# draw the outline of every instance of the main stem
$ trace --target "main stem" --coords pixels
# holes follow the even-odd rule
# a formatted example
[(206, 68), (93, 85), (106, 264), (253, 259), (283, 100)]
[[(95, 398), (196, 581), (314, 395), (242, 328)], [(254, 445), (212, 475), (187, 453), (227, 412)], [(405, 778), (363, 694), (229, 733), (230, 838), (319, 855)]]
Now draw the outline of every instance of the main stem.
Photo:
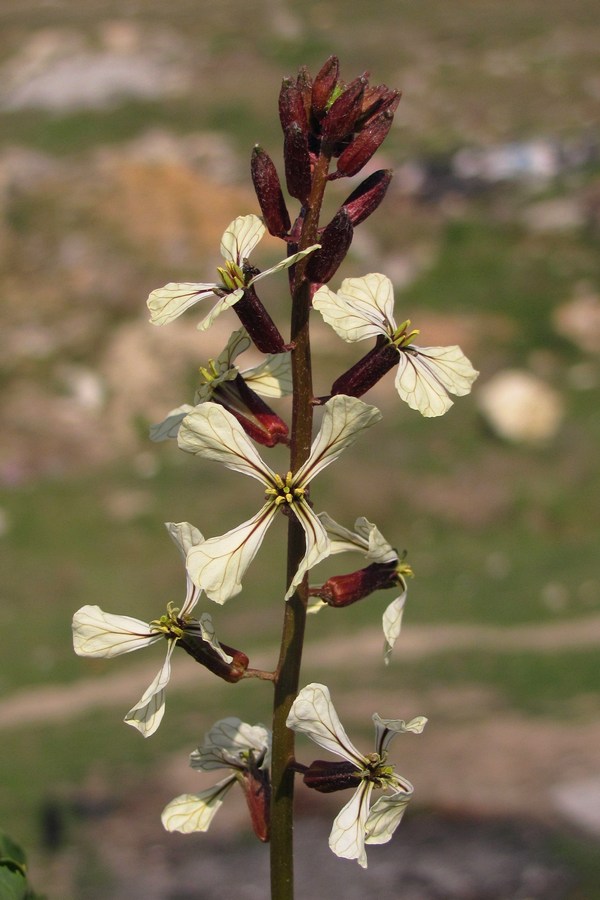
[[(294, 771), (291, 765), (294, 759), (294, 733), (286, 727), (286, 720), (293, 702), (298, 692), (308, 597), (308, 576), (302, 582), (285, 607), (279, 660), (275, 678), (272, 749), (271, 862), (271, 900), (293, 900), (294, 893), (293, 872), (293, 813)], [(311, 300), (309, 283), (303, 276), (306, 260), (301, 260), (296, 267), (292, 299), (291, 340), (295, 345), (291, 355), (293, 384), (293, 400), (290, 448), (290, 471), (295, 472), (308, 457), (311, 445), (313, 400), (309, 321)], [(320, 211), (327, 179), (329, 157), (321, 154), (315, 166), (311, 193), (308, 203), (298, 249), (305, 249), (316, 242)], [(289, 585), (305, 552), (305, 534), (296, 516), (290, 515), (288, 531), (287, 580)]]

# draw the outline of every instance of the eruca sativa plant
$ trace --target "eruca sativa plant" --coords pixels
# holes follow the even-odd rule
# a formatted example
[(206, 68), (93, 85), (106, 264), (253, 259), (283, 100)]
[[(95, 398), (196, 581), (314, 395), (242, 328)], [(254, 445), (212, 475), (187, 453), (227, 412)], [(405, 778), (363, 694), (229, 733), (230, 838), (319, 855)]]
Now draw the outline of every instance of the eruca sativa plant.
[[(261, 215), (249, 211), (226, 225), (219, 249), (223, 260), (212, 282), (171, 282), (149, 294), (150, 323), (164, 327), (180, 316), (201, 312), (199, 330), (206, 331), (221, 314), (235, 321), (229, 341), (200, 367), (196, 394), (151, 428), (152, 441), (173, 439), (184, 452), (219, 463), (260, 483), (255, 515), (223, 534), (206, 536), (188, 522), (166, 524), (184, 562), (187, 590), (179, 606), (172, 603), (148, 622), (85, 605), (73, 616), (74, 650), (81, 656), (110, 658), (166, 640), (166, 657), (155, 679), (124, 719), (148, 738), (162, 722), (173, 653), (177, 646), (217, 676), (233, 684), (247, 677), (269, 682), (273, 695), (271, 729), (230, 716), (215, 723), (191, 758), (191, 767), (202, 773), (225, 769), (226, 775), (211, 786), (174, 798), (161, 813), (165, 829), (185, 833), (205, 831), (236, 781), (244, 791), (255, 835), (271, 845), (271, 895), (274, 900), (293, 898), (293, 793), (297, 776), (308, 788), (327, 793), (351, 789), (352, 796), (335, 818), (328, 843), (334, 854), (367, 866), (366, 846), (389, 842), (414, 791), (410, 782), (398, 774), (388, 754), (392, 738), (399, 734), (421, 734), (427, 719), (385, 719), (374, 713), (375, 749), (363, 755), (347, 737), (325, 684), (301, 685), (301, 664), (307, 614), (360, 602), (380, 589), (393, 589), (396, 595), (383, 614), (383, 660), (387, 664), (400, 631), (412, 567), (370, 520), (360, 515), (350, 529), (319, 509), (313, 481), (382, 417), (378, 409), (361, 398), (393, 368), (395, 389), (406, 406), (426, 417), (442, 416), (452, 405), (451, 395), (465, 396), (478, 374), (458, 346), (425, 346), (409, 319), (396, 322), (392, 281), (377, 271), (338, 281), (337, 272), (351, 246), (354, 230), (378, 209), (391, 183), (391, 170), (375, 170), (354, 187), (328, 223), (321, 223), (324, 194), (330, 182), (359, 175), (388, 135), (401, 93), (360, 76), (347, 83), (340, 79), (338, 59), (332, 55), (313, 79), (306, 67), (283, 81), (279, 99), (286, 192), (299, 206), (292, 217), (273, 161), (260, 145), (251, 152), (251, 175)], [(283, 618), (279, 657), (271, 672), (252, 668), (247, 654), (218, 641), (210, 614), (197, 606), (222, 605), (243, 591), (244, 576), (274, 523), (287, 529), (287, 570), (272, 613)], [(336, 378), (324, 396), (313, 392), (311, 326), (332, 329), (343, 342), (368, 342), (367, 351)], [(291, 299), (289, 326), (276, 322), (259, 297), (262, 279), (284, 286), (285, 271)], [(316, 585), (309, 582), (311, 568), (341, 552), (359, 554), (362, 566)], [(263, 272), (253, 265), (253, 251), (267, 231), (282, 242), (282, 260)], [(295, 735), (300, 732), (338, 759), (303, 762), (296, 758)], [(263, 457), (277, 444), (289, 449), (289, 463), (283, 472), (275, 472)], [(253, 344), (263, 360), (252, 368), (238, 368), (238, 358)], [(205, 497), (207, 523), (214, 499)]]

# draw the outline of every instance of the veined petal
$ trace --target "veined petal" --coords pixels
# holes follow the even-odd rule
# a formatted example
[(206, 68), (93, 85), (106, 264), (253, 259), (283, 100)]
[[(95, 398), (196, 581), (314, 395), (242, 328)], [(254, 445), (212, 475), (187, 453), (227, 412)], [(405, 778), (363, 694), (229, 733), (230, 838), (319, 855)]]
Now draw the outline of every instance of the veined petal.
[(343, 281), (339, 292), (335, 293), (325, 286), (318, 289), (313, 299), (313, 307), (319, 311), (326, 323), (330, 325), (342, 339), (348, 342), (359, 341), (382, 334), (392, 336), (396, 328), (393, 312), (394, 301), (392, 284), (386, 276), (378, 273), (372, 273), (360, 278), (348, 278)]
[(400, 822), (412, 795), (403, 792), (396, 792), (390, 795), (384, 795), (378, 798), (371, 808), (365, 826), (365, 844), (383, 844), (389, 842)]
[(241, 582), (246, 570), (252, 561), (277, 510), (273, 502), (269, 500), (254, 517), (221, 536), (210, 539), (190, 550), (187, 559), (187, 566), (190, 577), (197, 586), (203, 588), (210, 599), (221, 605), (241, 591), (242, 586)]
[(172, 438), (176, 438), (181, 423), (186, 415), (195, 408), (189, 404), (184, 404), (176, 408), (172, 409), (162, 421), (151, 426), (149, 432), (150, 439), (155, 442), (160, 442)]
[(328, 513), (323, 511), (317, 515), (326, 529), (330, 542), (330, 555), (348, 551), (361, 551), (370, 562), (384, 563), (391, 562), (397, 559), (397, 553), (385, 539), (377, 527), (363, 516), (356, 519), (354, 532), (342, 526), (330, 517)]
[(187, 522), (176, 523), (168, 522), (165, 526), (170, 536), (177, 547), (185, 562), (187, 554), (191, 548), (203, 542), (204, 538), (201, 532), (194, 526)]
[(217, 722), (206, 735), (203, 746), (192, 752), (190, 759), (190, 766), (196, 770), (207, 771), (230, 767), (241, 769), (248, 769), (248, 754), (252, 752), (255, 763), (262, 759), (261, 767), (268, 767), (269, 762), (268, 758), (270, 747), (270, 732), (262, 725), (252, 726), (235, 717), (228, 717)]
[(312, 445), (309, 457), (294, 476), (293, 483), (295, 487), (304, 487), (321, 471), (340, 456), (343, 450), (352, 445), (362, 431), (379, 421), (383, 417), (377, 407), (371, 406), (356, 398), (344, 395), (335, 395), (324, 406), (324, 411), (321, 427)]
[(350, 800), (342, 809), (335, 819), (329, 839), (329, 847), (339, 857), (350, 859), (356, 859), (361, 867), (367, 868), (367, 858), (365, 848), (365, 829), (368, 818), (370, 797), (373, 790), (373, 783), (365, 780), (359, 786)]
[(400, 355), (399, 364), (395, 380), (395, 386), (400, 396), (411, 408), (419, 411), (424, 417), (432, 417), (444, 414), (453, 404), (447, 393), (462, 396), (468, 393), (478, 373), (458, 346), (422, 348), (412, 345), (399, 350)]
[(229, 293), (224, 296), (219, 298), (218, 302), (214, 305), (210, 312), (197, 326), (198, 330), (205, 331), (210, 327), (219, 315), (232, 306), (243, 296), (243, 289), (239, 288)]
[(214, 296), (219, 286), (215, 284), (205, 283), (169, 283), (163, 287), (152, 291), (147, 300), (147, 305), (150, 312), (150, 322), (155, 325), (164, 325), (174, 320), (189, 308), (204, 299)]
[[(398, 734), (412, 732), (410, 733), (421, 734), (428, 720), (426, 717), (420, 716), (414, 718), (407, 722), (403, 720), (384, 719), (376, 713), (372, 716), (376, 732), (375, 744), (376, 750), (381, 756), (386, 752), (392, 739)], [(412, 790), (412, 786), (407, 782), (410, 790)]]
[(165, 829), (171, 832), (176, 831), (184, 833), (203, 832), (207, 831), (215, 815), (221, 806), (225, 796), (236, 780), (235, 775), (231, 775), (198, 794), (186, 794), (178, 796), (167, 804), (161, 815), (161, 820)]
[(269, 354), (262, 363), (241, 373), (247, 384), (260, 395), (271, 398), (279, 398), (291, 394), (293, 390), (291, 368), (291, 353)]
[(228, 225), (221, 239), (220, 251), (223, 258), (241, 266), (262, 238), (266, 229), (260, 218), (253, 214), (239, 216)]
[(110, 658), (140, 649), (161, 639), (164, 635), (152, 631), (147, 623), (131, 617), (106, 613), (97, 606), (87, 605), (78, 610), (72, 618), (74, 652), (79, 656)]
[(210, 614), (204, 612), (200, 618), (199, 623), (202, 639), (227, 663), (233, 662), (233, 657), (228, 654), (224, 651), (216, 637), (215, 629)]
[(301, 582), (305, 574), (312, 568), (329, 555), (330, 543), (325, 529), (317, 516), (305, 500), (301, 499), (293, 503), (291, 509), (296, 515), (304, 530), (306, 547), (304, 555), (292, 580), (285, 596), (285, 600), (290, 599), (297, 587)]
[(240, 424), (234, 416), (218, 404), (208, 403), (195, 408), (184, 420), (179, 430), (178, 443), (182, 450), (222, 463), (229, 468), (257, 479), (268, 487), (274, 484), (274, 473), (263, 461)]
[(165, 708), (165, 689), (170, 678), (171, 670), (171, 656), (177, 641), (170, 639), (168, 643), (167, 653), (163, 665), (150, 685), (136, 705), (129, 710), (124, 719), (126, 723), (136, 728), (145, 737), (151, 736), (158, 728), (163, 717)]
[(250, 347), (252, 343), (245, 328), (241, 327), (232, 333), (225, 348), (218, 357), (216, 361), (216, 366), (219, 372), (225, 373), (232, 367), (235, 360), (239, 355)]
[(383, 613), (382, 621), (384, 637), (384, 662), (387, 666), (390, 661), (392, 651), (401, 631), (402, 620), (407, 596), (406, 588), (401, 595), (390, 603)]
[(298, 252), (282, 260), (273, 266), (267, 269), (262, 271), (257, 275), (250, 279), (248, 286), (252, 285), (269, 275), (288, 268), (320, 247), (320, 244), (314, 244), (304, 250)]
[(304, 734), (321, 747), (349, 761), (362, 770), (365, 764), (365, 759), (350, 741), (341, 723), (331, 700), (329, 689), (323, 684), (311, 683), (300, 691), (291, 708), (286, 723), (288, 728)]

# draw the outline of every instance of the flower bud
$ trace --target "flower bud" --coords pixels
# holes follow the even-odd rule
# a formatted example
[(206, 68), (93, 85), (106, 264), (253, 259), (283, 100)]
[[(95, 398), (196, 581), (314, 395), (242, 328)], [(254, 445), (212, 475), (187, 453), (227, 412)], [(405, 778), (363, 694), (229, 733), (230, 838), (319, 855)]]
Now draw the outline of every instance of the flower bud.
[(337, 171), (340, 175), (348, 177), (357, 174), (372, 157), (387, 136), (393, 121), (393, 113), (387, 110), (373, 118), (354, 138), (351, 142), (340, 154), (337, 165)]
[(302, 89), (299, 84), (300, 76), (299, 72), (298, 80), (295, 84), (293, 80), (288, 78), (283, 80), (279, 98), (279, 115), (282, 128), (284, 134), (290, 125), (294, 124), (300, 128), (304, 134), (308, 134), (308, 120), (305, 102)]
[(292, 123), (286, 129), (284, 133), (284, 159), (287, 189), (290, 195), (304, 204), (307, 200), (310, 194), (312, 182), (311, 161), (309, 152), (307, 135), (298, 124)]
[(357, 126), (356, 130), (359, 131), (366, 127), (374, 117), (384, 112), (390, 112), (393, 116), (399, 104), (402, 93), (396, 90), (389, 89), (384, 85), (368, 86), (363, 95), (363, 100), (361, 113), (357, 122)]
[(346, 255), (351, 244), (353, 235), (353, 227), (349, 214), (343, 206), (323, 231), (319, 238), (321, 248), (313, 253), (309, 258), (306, 270), (306, 276), (311, 282), (323, 284), (329, 281), (333, 276)]
[(284, 352), (288, 349), (277, 327), (255, 292), (254, 287), (250, 286), (245, 289), (244, 295), (232, 306), (258, 350), (264, 353), (273, 354)]
[(315, 78), (312, 88), (311, 105), (311, 110), (313, 115), (317, 121), (321, 120), (327, 111), (329, 103), (339, 78), (339, 61), (337, 57), (332, 55), (328, 58)]
[(248, 435), (258, 443), (271, 448), (278, 443), (288, 443), (288, 426), (246, 382), (242, 375), (238, 373), (235, 379), (224, 381), (215, 389), (212, 400), (218, 403), (231, 413), (240, 423)]
[(276, 168), (269, 155), (260, 146), (255, 146), (252, 153), (251, 162), (251, 174), (255, 190), (266, 226), (271, 234), (277, 237), (285, 237), (291, 225), (289, 214), (285, 202)]
[(346, 89), (334, 102), (322, 122), (322, 139), (330, 144), (339, 142), (351, 136), (354, 131), (356, 123), (361, 112), (362, 97), (367, 81), (366, 76), (361, 76), (349, 84)]
[(236, 683), (242, 678), (249, 664), (249, 658), (243, 652), (222, 644), (220, 646), (226, 654), (233, 658), (231, 662), (226, 662), (208, 642), (190, 629), (186, 629), (183, 634), (177, 641), (176, 646), (180, 647), (198, 662), (214, 674), (230, 683)]
[(360, 773), (355, 764), (348, 761), (332, 761), (314, 760), (303, 775), (303, 780), (307, 787), (323, 793), (330, 793), (356, 787), (361, 780)]
[(376, 590), (391, 588), (399, 584), (398, 566), (397, 559), (387, 563), (373, 563), (367, 567), (354, 572), (329, 578), (320, 588), (310, 588), (310, 595), (318, 597), (329, 605), (335, 607), (344, 607), (352, 604), (368, 596)]
[(270, 837), (270, 809), (271, 789), (269, 772), (256, 766), (252, 766), (237, 773), (237, 779), (243, 790), (250, 815), (253, 829), (258, 839), (264, 842), (268, 842)]
[(348, 197), (344, 202), (343, 206), (346, 210), (354, 228), (363, 221), (375, 211), (383, 199), (386, 193), (392, 178), (392, 170), (378, 170), (362, 182)]
[(360, 397), (378, 382), (393, 366), (398, 364), (399, 350), (383, 335), (377, 338), (376, 346), (353, 366), (339, 377), (332, 386), (331, 394), (343, 394), (356, 397)]

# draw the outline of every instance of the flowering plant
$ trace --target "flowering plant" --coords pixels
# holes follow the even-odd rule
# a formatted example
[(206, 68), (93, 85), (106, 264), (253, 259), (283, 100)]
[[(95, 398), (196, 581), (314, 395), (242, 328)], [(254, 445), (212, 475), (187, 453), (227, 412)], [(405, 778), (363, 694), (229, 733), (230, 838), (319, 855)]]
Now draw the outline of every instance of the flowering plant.
[[(151, 429), (152, 440), (177, 439), (178, 448), (203, 460), (217, 462), (262, 484), (263, 497), (257, 514), (223, 534), (206, 538), (190, 523), (166, 524), (185, 562), (187, 591), (181, 608), (168, 603), (166, 614), (147, 622), (84, 605), (73, 618), (74, 648), (79, 655), (112, 657), (167, 639), (166, 658), (156, 678), (125, 719), (148, 738), (161, 724), (173, 651), (178, 647), (230, 684), (252, 676), (273, 684), (272, 728), (251, 726), (234, 717), (218, 720), (191, 758), (191, 767), (201, 772), (226, 769), (224, 778), (197, 794), (181, 794), (167, 805), (161, 818), (166, 829), (186, 833), (206, 830), (230, 789), (237, 783), (243, 788), (256, 837), (271, 842), (271, 896), (276, 900), (293, 898), (292, 805), (295, 776), (300, 773), (306, 786), (324, 793), (353, 787), (353, 796), (336, 817), (328, 844), (336, 855), (367, 865), (366, 846), (391, 840), (414, 790), (388, 761), (388, 746), (397, 733), (421, 734), (427, 719), (383, 719), (375, 713), (375, 750), (365, 755), (355, 748), (341, 724), (325, 685), (314, 683), (299, 689), (307, 613), (351, 605), (387, 588), (397, 594), (383, 614), (384, 658), (387, 663), (400, 632), (412, 567), (367, 517), (357, 517), (353, 532), (313, 506), (313, 481), (382, 418), (378, 408), (359, 399), (396, 366), (395, 386), (402, 401), (425, 417), (440, 417), (453, 405), (450, 397), (468, 394), (477, 373), (459, 347), (418, 346), (409, 320), (396, 324), (392, 282), (380, 272), (343, 280), (337, 292), (328, 287), (346, 256), (356, 228), (378, 209), (389, 187), (393, 173), (381, 168), (355, 186), (326, 225), (320, 221), (327, 184), (362, 172), (388, 134), (401, 94), (383, 85), (371, 85), (364, 74), (347, 83), (340, 78), (338, 58), (331, 56), (313, 79), (305, 68), (283, 82), (279, 98), (286, 193), (300, 204), (292, 217), (274, 162), (262, 147), (253, 148), (251, 174), (260, 212), (238, 216), (226, 227), (219, 247), (224, 261), (216, 282), (170, 283), (150, 293), (148, 307), (153, 325), (167, 325), (198, 303), (214, 303), (198, 327), (205, 331), (227, 309), (241, 321), (222, 352), (202, 367), (193, 403), (182, 403)], [(217, 641), (209, 613), (195, 614), (200, 601), (221, 605), (242, 592), (245, 574), (274, 522), (287, 523), (287, 575), (272, 609), (283, 618), (279, 656), (272, 670), (253, 669), (246, 654)], [(347, 344), (375, 339), (372, 348), (332, 382), (329, 392), (317, 397), (312, 386), (311, 323), (322, 319)], [(291, 297), (290, 337), (287, 341), (257, 292), (268, 275), (274, 284), (285, 270)], [(364, 566), (345, 574), (333, 574), (320, 585), (309, 584), (309, 573), (317, 564), (344, 551), (362, 554)], [(285, 244), (282, 260), (261, 272), (249, 258), (266, 231)], [(296, 731), (342, 759), (301, 764), (294, 755)], [(278, 474), (255, 448), (257, 443), (267, 452), (279, 443), (290, 449), (286, 472)], [(236, 360), (251, 345), (264, 356), (260, 365), (240, 370)], [(288, 415), (267, 405), (292, 395)]]

